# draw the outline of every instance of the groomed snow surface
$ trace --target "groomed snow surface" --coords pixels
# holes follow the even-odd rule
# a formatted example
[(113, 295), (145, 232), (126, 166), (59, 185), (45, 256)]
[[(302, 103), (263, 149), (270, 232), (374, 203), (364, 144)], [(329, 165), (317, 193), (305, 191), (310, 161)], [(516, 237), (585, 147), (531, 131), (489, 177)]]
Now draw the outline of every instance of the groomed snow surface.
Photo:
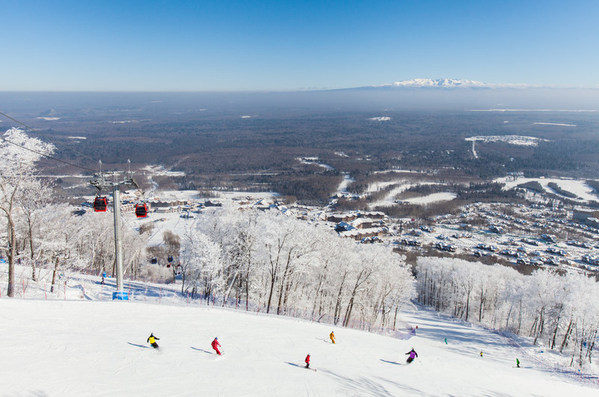
[[(0, 349), (2, 360), (0, 375), (0, 396), (415, 396), (593, 396), (599, 393), (597, 377), (581, 375), (556, 366), (557, 358), (534, 347), (521, 344), (523, 340), (504, 336), (424, 310), (399, 313), (403, 330), (387, 336), (294, 319), (218, 308), (200, 302), (171, 299), (157, 300), (156, 295), (140, 296), (144, 285), (138, 285), (135, 301), (63, 300), (0, 298)], [(106, 297), (113, 284), (100, 287), (81, 278), (82, 285), (87, 285), (85, 297), (91, 299)], [(220, 358), (213, 353), (209, 343), (217, 336), (225, 353)], [(146, 340), (151, 332), (160, 338), (158, 351), (148, 347)], [(413, 346), (420, 356), (410, 365), (405, 364), (406, 354)], [(311, 353), (313, 371), (303, 369), (303, 361), (307, 353)], [(338, 343), (333, 345), (327, 336), (334, 329)], [(419, 326), (413, 337), (406, 326)], [(515, 368), (515, 359), (520, 358), (521, 368)]]

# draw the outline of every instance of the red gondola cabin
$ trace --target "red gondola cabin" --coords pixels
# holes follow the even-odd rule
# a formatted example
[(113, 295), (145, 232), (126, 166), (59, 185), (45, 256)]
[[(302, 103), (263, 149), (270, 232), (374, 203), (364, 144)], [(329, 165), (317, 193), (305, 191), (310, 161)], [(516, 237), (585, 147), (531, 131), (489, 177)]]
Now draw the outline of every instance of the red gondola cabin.
[(135, 213), (138, 218), (143, 218), (147, 217), (148, 209), (146, 204), (144, 203), (140, 204), (136, 204), (135, 209)]
[(106, 197), (102, 197), (99, 196), (94, 199), (93, 207), (95, 212), (106, 212), (108, 204), (107, 199)]

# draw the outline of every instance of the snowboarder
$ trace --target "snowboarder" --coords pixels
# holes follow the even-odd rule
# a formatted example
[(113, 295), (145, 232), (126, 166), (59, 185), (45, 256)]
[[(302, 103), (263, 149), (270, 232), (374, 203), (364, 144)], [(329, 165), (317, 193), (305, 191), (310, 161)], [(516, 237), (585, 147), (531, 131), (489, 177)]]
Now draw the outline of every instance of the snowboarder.
[(159, 346), (156, 342), (156, 340), (159, 340), (159, 338), (153, 335), (153, 333), (151, 333), (151, 335), (148, 337), (147, 342), (150, 343), (153, 348), (159, 348)]
[(103, 271), (102, 274), (101, 284), (104, 285), (105, 283), (106, 273), (107, 272)]
[(220, 346), (221, 348), (220, 342), (219, 344), (218, 339), (219, 338), (215, 337), (211, 344), (212, 348), (216, 351), (216, 354), (221, 355), (221, 353), (219, 349)]
[(520, 368), (520, 362), (518, 358), (516, 358), (517, 369), (518, 368)]
[(329, 336), (333, 344), (337, 343), (335, 341), (335, 336), (333, 331), (332, 331)]
[(446, 345), (448, 344), (447, 339), (446, 337), (444, 340), (444, 341)]
[(480, 356), (482, 359), (483, 355), (483, 351), (480, 351)]
[(416, 356), (417, 358), (418, 356), (418, 355), (415, 351), (413, 347), (406, 355), (409, 355), (407, 362), (408, 364), (412, 362)]
[(308, 354), (305, 359), (306, 366), (305, 367), (305, 368), (309, 368), (310, 362), (310, 354)]

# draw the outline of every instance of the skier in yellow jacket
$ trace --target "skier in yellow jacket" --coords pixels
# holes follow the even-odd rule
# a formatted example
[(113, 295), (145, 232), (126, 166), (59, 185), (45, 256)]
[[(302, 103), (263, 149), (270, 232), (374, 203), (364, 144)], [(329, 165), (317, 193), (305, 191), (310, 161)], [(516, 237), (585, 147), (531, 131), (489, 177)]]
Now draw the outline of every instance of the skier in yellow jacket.
[(333, 331), (332, 331), (329, 336), (333, 344), (337, 343), (335, 341), (335, 336)]
[(159, 340), (159, 338), (154, 336), (152, 332), (151, 335), (148, 337), (147, 342), (150, 343), (153, 348), (159, 348), (159, 346), (156, 342), (156, 340)]

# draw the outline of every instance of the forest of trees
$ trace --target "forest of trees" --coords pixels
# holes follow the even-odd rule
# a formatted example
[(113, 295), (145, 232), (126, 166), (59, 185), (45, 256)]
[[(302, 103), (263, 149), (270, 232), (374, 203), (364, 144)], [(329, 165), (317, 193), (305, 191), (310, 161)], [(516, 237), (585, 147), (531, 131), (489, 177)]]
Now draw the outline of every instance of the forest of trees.
[[(538, 177), (548, 173), (593, 178), (598, 164), (599, 143), (596, 132), (597, 121), (584, 114), (570, 114), (566, 117), (578, 127), (565, 134), (560, 129), (544, 128), (534, 124), (542, 115), (524, 113), (510, 114), (511, 123), (503, 123), (504, 115), (479, 112), (452, 112), (384, 111), (389, 120), (382, 122), (372, 120), (372, 111), (286, 109), (268, 110), (260, 106), (252, 112), (245, 108), (239, 109), (233, 104), (203, 98), (204, 105), (195, 107), (179, 99), (177, 108), (171, 108), (175, 103), (151, 104), (138, 98), (135, 106), (97, 105), (82, 109), (75, 98), (65, 94), (62, 99), (66, 102), (59, 112), (49, 113), (58, 118), (50, 123), (33, 118), (25, 120), (36, 127), (35, 136), (56, 145), (55, 157), (68, 161), (75, 158), (79, 165), (95, 169), (100, 158), (108, 168), (122, 168), (128, 158), (140, 168), (147, 164), (160, 164), (186, 174), (176, 181), (179, 187), (209, 189), (241, 188), (245, 190), (269, 190), (296, 197), (299, 202), (323, 204), (336, 189), (335, 176), (324, 170), (316, 171), (296, 159), (305, 156), (317, 157), (340, 173), (347, 173), (357, 180), (349, 191), (360, 193), (367, 184), (375, 180), (374, 172), (391, 169), (405, 169), (449, 172), (476, 179), (492, 179), (510, 172), (522, 172), (527, 176)], [(474, 134), (504, 135), (515, 134), (547, 139), (536, 146), (520, 146), (497, 142), (476, 144), (481, 158), (473, 158), (470, 142), (464, 140)], [(48, 172), (65, 173), (54, 161), (47, 168)], [(243, 114), (258, 114), (249, 118), (239, 118)]]
[(552, 350), (567, 351), (571, 356), (571, 364), (582, 365), (586, 362), (591, 362), (599, 327), (599, 288), (595, 279), (575, 272), (560, 273), (555, 271), (539, 269), (529, 276), (524, 275), (511, 268), (497, 265), (489, 266), (457, 259), (441, 258), (419, 258), (416, 269), (418, 302), (433, 307), (437, 310), (469, 322), (477, 323), (493, 329), (503, 330), (532, 338), (534, 344), (541, 343)]
[(413, 276), (400, 257), (385, 247), (377, 245), (358, 245), (350, 240), (341, 239), (328, 227), (291, 218), (277, 212), (215, 210), (212, 214), (205, 214), (192, 229), (187, 231), (182, 240), (183, 290), (207, 299), (216, 297), (223, 301), (241, 301), (246, 308), (250, 306), (268, 313), (289, 314), (336, 324), (363, 328), (382, 327), (394, 327), (398, 309), (407, 304), (413, 296)]

